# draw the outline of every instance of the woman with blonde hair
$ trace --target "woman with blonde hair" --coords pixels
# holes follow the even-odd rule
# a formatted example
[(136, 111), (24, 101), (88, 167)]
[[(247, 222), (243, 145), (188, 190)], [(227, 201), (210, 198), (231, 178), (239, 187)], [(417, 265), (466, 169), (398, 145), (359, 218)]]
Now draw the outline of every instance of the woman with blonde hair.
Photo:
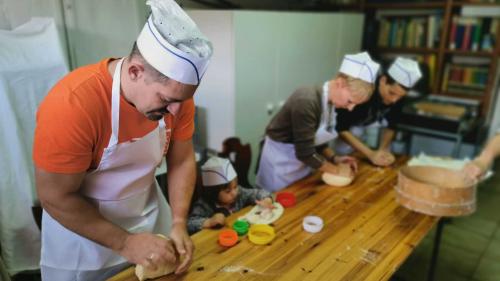
[(335, 156), (328, 143), (337, 137), (335, 130), (336, 117), (335, 108), (342, 108), (353, 110), (356, 105), (366, 102), (372, 94), (379, 67), (378, 63), (374, 62), (367, 52), (350, 55), (345, 55), (337, 76), (320, 86), (299, 88), (289, 97), (281, 109), (274, 117), (266, 128), (266, 137), (262, 150), (256, 182), (257, 185), (271, 192), (280, 190), (294, 182), (306, 176), (315, 169), (337, 175), (352, 177), (358, 168), (355, 159), (347, 156), (341, 157)]

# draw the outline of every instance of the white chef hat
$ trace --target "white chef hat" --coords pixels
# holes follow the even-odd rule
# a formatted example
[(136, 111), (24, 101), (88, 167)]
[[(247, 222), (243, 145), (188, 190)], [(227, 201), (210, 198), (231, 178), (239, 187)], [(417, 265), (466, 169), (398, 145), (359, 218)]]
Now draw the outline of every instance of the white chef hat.
[(237, 175), (231, 163), (228, 159), (218, 157), (213, 157), (209, 158), (201, 168), (203, 185), (206, 186), (213, 186), (230, 183)]
[(149, 0), (145, 3), (151, 6), (152, 13), (149, 17), (137, 40), (137, 44), (138, 48), (145, 60), (157, 70), (168, 77), (185, 84), (199, 85), (200, 81), (208, 66), (209, 60), (213, 51), (210, 41), (203, 35), (194, 22), (179, 6), (174, 0)]
[(345, 55), (344, 57), (339, 71), (354, 78), (360, 79), (370, 83), (374, 83), (379, 69), (380, 65), (371, 59), (371, 58), (367, 52), (361, 52), (363, 53), (351, 54)]
[(419, 66), (417, 62), (411, 59), (399, 57), (398, 56), (389, 68), (388, 73), (394, 80), (405, 87), (410, 88), (414, 86), (422, 76)]

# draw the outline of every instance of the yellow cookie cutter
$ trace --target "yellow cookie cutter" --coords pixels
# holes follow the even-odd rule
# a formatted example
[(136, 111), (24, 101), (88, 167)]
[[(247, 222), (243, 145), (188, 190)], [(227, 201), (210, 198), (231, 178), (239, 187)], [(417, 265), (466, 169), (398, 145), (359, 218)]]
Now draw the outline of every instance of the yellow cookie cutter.
[(268, 225), (262, 224), (256, 224), (251, 226), (248, 233), (248, 237), (251, 242), (258, 245), (263, 245), (267, 244), (272, 241), (275, 237), (275, 232), (274, 228)]

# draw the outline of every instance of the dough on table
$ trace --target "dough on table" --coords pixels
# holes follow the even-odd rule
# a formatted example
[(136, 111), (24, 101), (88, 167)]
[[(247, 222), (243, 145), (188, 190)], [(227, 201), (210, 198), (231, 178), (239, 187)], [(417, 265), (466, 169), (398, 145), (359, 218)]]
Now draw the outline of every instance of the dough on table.
[[(135, 273), (137, 277), (140, 281), (151, 279), (166, 275), (174, 272), (177, 266), (176, 262), (175, 264), (168, 263), (170, 264), (166, 264), (159, 266), (158, 266), (156, 270), (151, 270), (141, 265), (136, 265), (135, 269)], [(169, 239), (163, 235), (159, 234), (156, 235), (165, 239)]]
[(238, 219), (246, 220), (251, 224), (268, 224), (272, 223), (281, 217), (283, 213), (284, 209), (282, 205), (277, 202), (272, 203), (276, 207), (273, 209), (264, 208), (259, 205), (254, 206), (248, 213)]
[(339, 187), (348, 185), (352, 182), (353, 178), (354, 177), (346, 177), (333, 174), (329, 173), (323, 173), (322, 175), (322, 179), (326, 184)]

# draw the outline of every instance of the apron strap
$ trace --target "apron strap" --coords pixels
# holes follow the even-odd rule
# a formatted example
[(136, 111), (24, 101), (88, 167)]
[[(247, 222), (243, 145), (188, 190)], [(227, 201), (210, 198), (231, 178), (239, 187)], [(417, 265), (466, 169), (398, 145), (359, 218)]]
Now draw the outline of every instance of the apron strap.
[(111, 118), (112, 132), (108, 146), (109, 147), (115, 146), (118, 142), (119, 124), (120, 99), (120, 90), (121, 68), (124, 58), (121, 58), (117, 64), (115, 70), (113, 77), (112, 89), (111, 112)]

